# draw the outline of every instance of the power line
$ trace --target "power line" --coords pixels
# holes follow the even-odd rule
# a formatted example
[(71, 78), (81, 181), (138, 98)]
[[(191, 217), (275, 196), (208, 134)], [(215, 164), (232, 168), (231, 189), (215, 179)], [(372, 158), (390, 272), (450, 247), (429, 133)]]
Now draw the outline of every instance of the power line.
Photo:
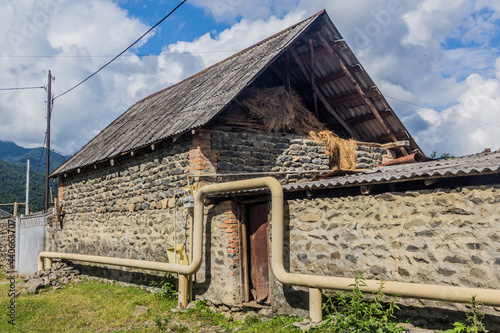
[[(173, 52), (152, 53), (148, 54), (137, 53), (122, 55), (122, 57), (132, 57), (139, 56), (137, 57), (156, 56), (179, 55), (199, 54), (222, 53), (235, 52), (242, 51), (239, 49), (233, 49), (231, 50), (217, 50), (209, 51)], [(114, 57), (114, 55), (67, 55), (61, 54), (63, 55), (36, 55), (14, 56), (0, 56), (0, 58), (105, 58)]]
[(37, 86), (39, 87), (23, 87), (7, 88), (0, 88), (0, 91), (5, 91), (20, 90), (37, 89), (45, 89), (45, 87), (41, 86)]
[[(454, 114), (450, 112), (442, 111), (437, 111), (440, 113), (446, 114), (452, 116), (479, 123), (500, 128), (500, 126), (486, 122), (481, 121), (476, 119), (469, 118)], [(403, 100), (393, 97), (385, 95), (383, 95), (387, 98), (388, 98), (402, 102), (408, 104), (422, 108), (430, 109), (434, 109), (433, 107), (421, 105)]]
[(179, 8), (179, 7), (183, 5), (187, 0), (184, 0), (178, 5), (164, 17), (157, 23), (148, 30), (135, 41), (125, 49), (116, 56), (101, 67), (95, 72), (76, 85), (59, 95), (55, 97), (54, 96), (54, 100), (66, 94), (82, 84), (95, 75), (115, 60), (132, 47), (138, 42), (146, 35), (160, 24)]

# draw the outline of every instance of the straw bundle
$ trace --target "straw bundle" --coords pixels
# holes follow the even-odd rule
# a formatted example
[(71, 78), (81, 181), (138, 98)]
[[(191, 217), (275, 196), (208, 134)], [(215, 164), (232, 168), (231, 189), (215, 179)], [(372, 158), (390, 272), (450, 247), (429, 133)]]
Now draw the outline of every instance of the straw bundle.
[(293, 90), (289, 93), (282, 87), (259, 89), (253, 89), (248, 92), (248, 96), (240, 103), (248, 112), (249, 119), (258, 119), (262, 121), (268, 131), (281, 132), (294, 132), (300, 135), (307, 136), (316, 141), (323, 142), (327, 151), (330, 156), (330, 167), (335, 167), (348, 170), (355, 168), (355, 155), (356, 141), (352, 139), (347, 140), (340, 138), (334, 133), (326, 128), (302, 103), (299, 96)]

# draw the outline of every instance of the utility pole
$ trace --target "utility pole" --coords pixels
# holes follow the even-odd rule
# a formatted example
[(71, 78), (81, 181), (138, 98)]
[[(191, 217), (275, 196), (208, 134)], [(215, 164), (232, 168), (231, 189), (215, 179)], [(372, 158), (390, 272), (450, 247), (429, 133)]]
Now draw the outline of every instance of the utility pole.
[(26, 180), (26, 189), (25, 208), (25, 215), (28, 216), (29, 214), (29, 184), (30, 166), (30, 160), (28, 157), (27, 161), (27, 165)]
[(47, 129), (46, 133), (47, 137), (46, 141), (47, 143), (46, 158), (46, 174), (45, 195), (45, 212), (48, 212), (49, 202), (49, 189), (50, 155), (50, 126), (51, 110), (52, 98), (51, 91), (51, 87), (52, 77), (50, 69), (48, 75), (48, 88), (47, 93), (48, 91), (47, 102)]

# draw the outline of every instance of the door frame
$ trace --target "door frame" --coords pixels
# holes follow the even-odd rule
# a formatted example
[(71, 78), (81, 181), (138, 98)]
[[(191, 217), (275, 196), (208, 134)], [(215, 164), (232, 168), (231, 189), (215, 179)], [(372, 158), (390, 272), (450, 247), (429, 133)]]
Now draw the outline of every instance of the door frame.
[[(268, 198), (257, 198), (253, 199), (249, 199), (238, 201), (240, 226), (240, 243), (241, 263), (240, 267), (241, 283), (241, 299), (242, 303), (254, 301), (250, 292), (251, 286), (251, 268), (249, 236), (249, 221), (248, 214), (250, 205), (251, 206), (262, 204), (267, 204), (268, 206), (267, 212), (269, 218), (270, 210), (270, 202)], [(268, 281), (269, 289), (266, 303), (270, 303), (271, 293), (271, 274), (270, 259), (268, 256), (268, 270), (269, 268)], [(267, 233), (267, 245), (268, 255), (270, 254), (269, 233)]]

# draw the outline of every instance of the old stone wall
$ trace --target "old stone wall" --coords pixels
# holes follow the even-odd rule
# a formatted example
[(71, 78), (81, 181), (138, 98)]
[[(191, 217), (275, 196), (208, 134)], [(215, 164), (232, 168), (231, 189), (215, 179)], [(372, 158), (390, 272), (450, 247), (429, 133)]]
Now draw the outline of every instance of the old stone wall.
[(239, 222), (236, 217), (236, 207), (232, 201), (227, 201), (216, 205), (206, 207), (205, 212), (206, 216), (202, 266), (195, 276), (193, 287), (194, 295), (211, 301), (216, 304), (236, 305), (240, 303), (241, 297), (241, 285), (239, 243)]
[(174, 242), (184, 244), (187, 235), (186, 214), (180, 206), (182, 199), (182, 187), (187, 185), (187, 176), (189, 172), (189, 150), (192, 144), (191, 139), (185, 139), (169, 147), (157, 147), (153, 150), (138, 152), (132, 157), (114, 161), (113, 166), (109, 163), (96, 169), (92, 168), (85, 169), (79, 174), (73, 174), (62, 178), (59, 192), (62, 197), (61, 203), (64, 214), (61, 222), (51, 222), (48, 227), (48, 237), (47, 242), (48, 250), (54, 251), (163, 261), (167, 260), (166, 249), (173, 246)]
[(370, 146), (361, 144), (356, 147), (356, 169), (364, 169), (373, 168), (383, 163), (389, 162), (395, 158), (389, 149), (384, 148), (376, 146)]
[[(410, 191), (403, 193), (386, 193), (375, 195), (288, 200), (286, 224), (290, 230), (284, 237), (290, 241), (285, 245), (285, 256), (291, 272), (344, 277), (355, 277), (359, 271), (368, 279), (496, 289), (500, 289), (500, 185), (448, 189)], [(301, 288), (284, 288), (275, 281), (274, 286), (274, 306), (285, 312), (297, 312), (289, 306), (292, 301), (307, 303), (307, 293)], [(452, 305), (451, 308), (465, 310), (464, 305)], [(417, 301), (405, 300), (406, 304), (420, 305)]]
[(13, 237), (15, 237), (15, 218), (5, 218), (0, 220), (0, 271), (6, 272), (9, 271), (13, 271), (13, 268), (11, 267), (13, 256), (14, 243), (12, 243)]
[(289, 171), (300, 172), (311, 170), (329, 170), (329, 158), (322, 143), (290, 135), (285, 136), (268, 133), (226, 132), (213, 130), (211, 139), (212, 149), (217, 152), (217, 169), (219, 174), (247, 173), (280, 172), (284, 174), (275, 176), (285, 182), (309, 179), (316, 174), (303, 174), (295, 173), (285, 174)]
[[(182, 197), (189, 178), (191, 185), (197, 175), (219, 173), (318, 170), (328, 170), (328, 158), (322, 145), (310, 140), (300, 139), (296, 137), (283, 137), (272, 134), (236, 133), (208, 130), (197, 130), (195, 134), (183, 136), (176, 141), (152, 146), (98, 165), (87, 167), (61, 178), (58, 192), (63, 214), (61, 221), (51, 220), (48, 224), (47, 250), (51, 251), (158, 261), (167, 261), (167, 249), (182, 243), (189, 253), (189, 214), (182, 208)], [(216, 303), (235, 304), (241, 299), (239, 256), (239, 222), (237, 218), (237, 209), (231, 201), (213, 208), (207, 208), (207, 221), (204, 264), (194, 279), (196, 293)], [(105, 278), (120, 278), (129, 282), (138, 277), (125, 278), (120, 269), (109, 267), (98, 274)], [(302, 179), (302, 174), (284, 174), (282, 179)], [(92, 274), (94, 268), (81, 266), (82, 272)]]

